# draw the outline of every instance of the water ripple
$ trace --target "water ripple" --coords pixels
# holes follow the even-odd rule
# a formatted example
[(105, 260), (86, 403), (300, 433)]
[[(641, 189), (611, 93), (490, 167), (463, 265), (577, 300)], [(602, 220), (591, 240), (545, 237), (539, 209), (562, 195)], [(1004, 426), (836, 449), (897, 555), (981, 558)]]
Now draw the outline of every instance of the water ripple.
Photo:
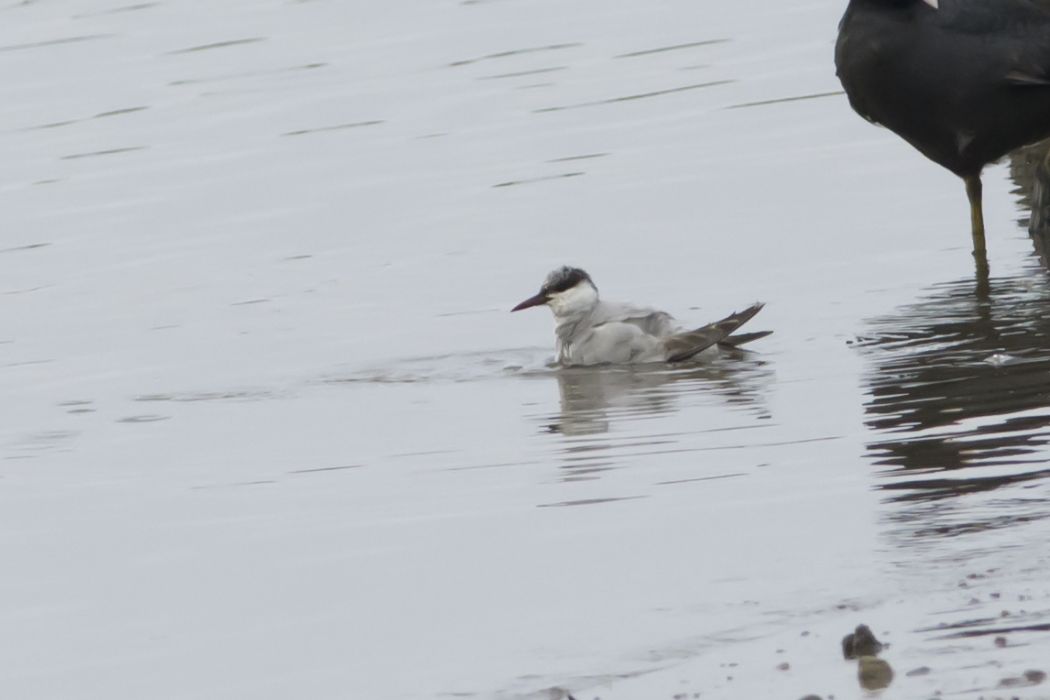
[(979, 283), (967, 279), (933, 286), (925, 297), (887, 316), (869, 321), (869, 330), (857, 345), (867, 360), (865, 422), (875, 432), (866, 449), (871, 462), (885, 469), (876, 487), (888, 494), (890, 501), (910, 504), (891, 513), (906, 541), (955, 536), (1002, 528), (1047, 517), (1050, 497), (1046, 487), (1050, 472), (1046, 465), (1050, 442), (1050, 288), (1041, 267), (1034, 267), (1026, 273)]

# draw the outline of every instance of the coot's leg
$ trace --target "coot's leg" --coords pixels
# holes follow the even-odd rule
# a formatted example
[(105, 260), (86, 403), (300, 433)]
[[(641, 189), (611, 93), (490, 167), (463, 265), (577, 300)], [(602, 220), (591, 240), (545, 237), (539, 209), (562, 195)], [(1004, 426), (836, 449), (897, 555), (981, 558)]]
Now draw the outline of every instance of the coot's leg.
[(970, 205), (973, 246), (973, 253), (978, 262), (987, 265), (986, 247), (982, 205), (982, 183), (979, 174), (963, 176)]

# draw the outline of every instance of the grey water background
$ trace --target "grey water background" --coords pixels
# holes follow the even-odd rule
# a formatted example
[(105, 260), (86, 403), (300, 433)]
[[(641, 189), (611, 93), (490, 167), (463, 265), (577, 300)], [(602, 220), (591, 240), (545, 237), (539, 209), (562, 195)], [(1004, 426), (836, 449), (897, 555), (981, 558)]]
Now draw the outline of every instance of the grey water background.
[[(635, 3), (582, 0), (120, 2), (43, 0), (0, 5), (3, 234), (0, 239), (0, 690), (15, 698), (206, 698), (671, 697), (860, 696), (855, 666), (840, 660), (837, 640), (860, 621), (873, 626), (898, 674), (886, 697), (1046, 697), (1022, 672), (1046, 668), (1048, 616), (1048, 281), (1040, 230), (1045, 218), (1042, 152), (1031, 150), (987, 171), (985, 193), (992, 279), (975, 280), (963, 186), (895, 137), (852, 114), (834, 76), (831, 55), (840, 2)], [(698, 325), (759, 299), (769, 305), (751, 324), (776, 331), (747, 354), (702, 366), (660, 370), (550, 370), (553, 337), (547, 312), (506, 313), (561, 263), (585, 266), (606, 296), (655, 305)]]

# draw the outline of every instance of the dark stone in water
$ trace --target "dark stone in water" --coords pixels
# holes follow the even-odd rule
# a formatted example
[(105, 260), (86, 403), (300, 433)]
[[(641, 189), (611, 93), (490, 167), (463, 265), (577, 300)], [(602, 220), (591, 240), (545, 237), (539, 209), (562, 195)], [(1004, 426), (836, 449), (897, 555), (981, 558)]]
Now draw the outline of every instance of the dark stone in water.
[(1021, 677), (1010, 677), (1002, 679), (999, 684), (999, 688), (1007, 688), (1028, 687), (1041, 684), (1046, 679), (1047, 675), (1044, 671), (1030, 669), (1025, 671)]
[(862, 624), (857, 626), (854, 632), (847, 635), (842, 639), (842, 651), (845, 659), (854, 659), (863, 656), (876, 656), (885, 646), (877, 640), (867, 625)]

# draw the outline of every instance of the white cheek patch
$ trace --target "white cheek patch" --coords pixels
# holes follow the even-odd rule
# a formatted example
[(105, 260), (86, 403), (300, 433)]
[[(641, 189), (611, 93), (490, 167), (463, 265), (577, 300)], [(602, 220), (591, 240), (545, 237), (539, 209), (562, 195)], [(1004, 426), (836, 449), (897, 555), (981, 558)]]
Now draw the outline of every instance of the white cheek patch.
[(934, 9), (939, 9), (939, 0), (923, 0), (925, 3)]
[(565, 315), (589, 310), (597, 300), (597, 293), (591, 285), (584, 281), (571, 288), (553, 295), (548, 303), (556, 315)]

